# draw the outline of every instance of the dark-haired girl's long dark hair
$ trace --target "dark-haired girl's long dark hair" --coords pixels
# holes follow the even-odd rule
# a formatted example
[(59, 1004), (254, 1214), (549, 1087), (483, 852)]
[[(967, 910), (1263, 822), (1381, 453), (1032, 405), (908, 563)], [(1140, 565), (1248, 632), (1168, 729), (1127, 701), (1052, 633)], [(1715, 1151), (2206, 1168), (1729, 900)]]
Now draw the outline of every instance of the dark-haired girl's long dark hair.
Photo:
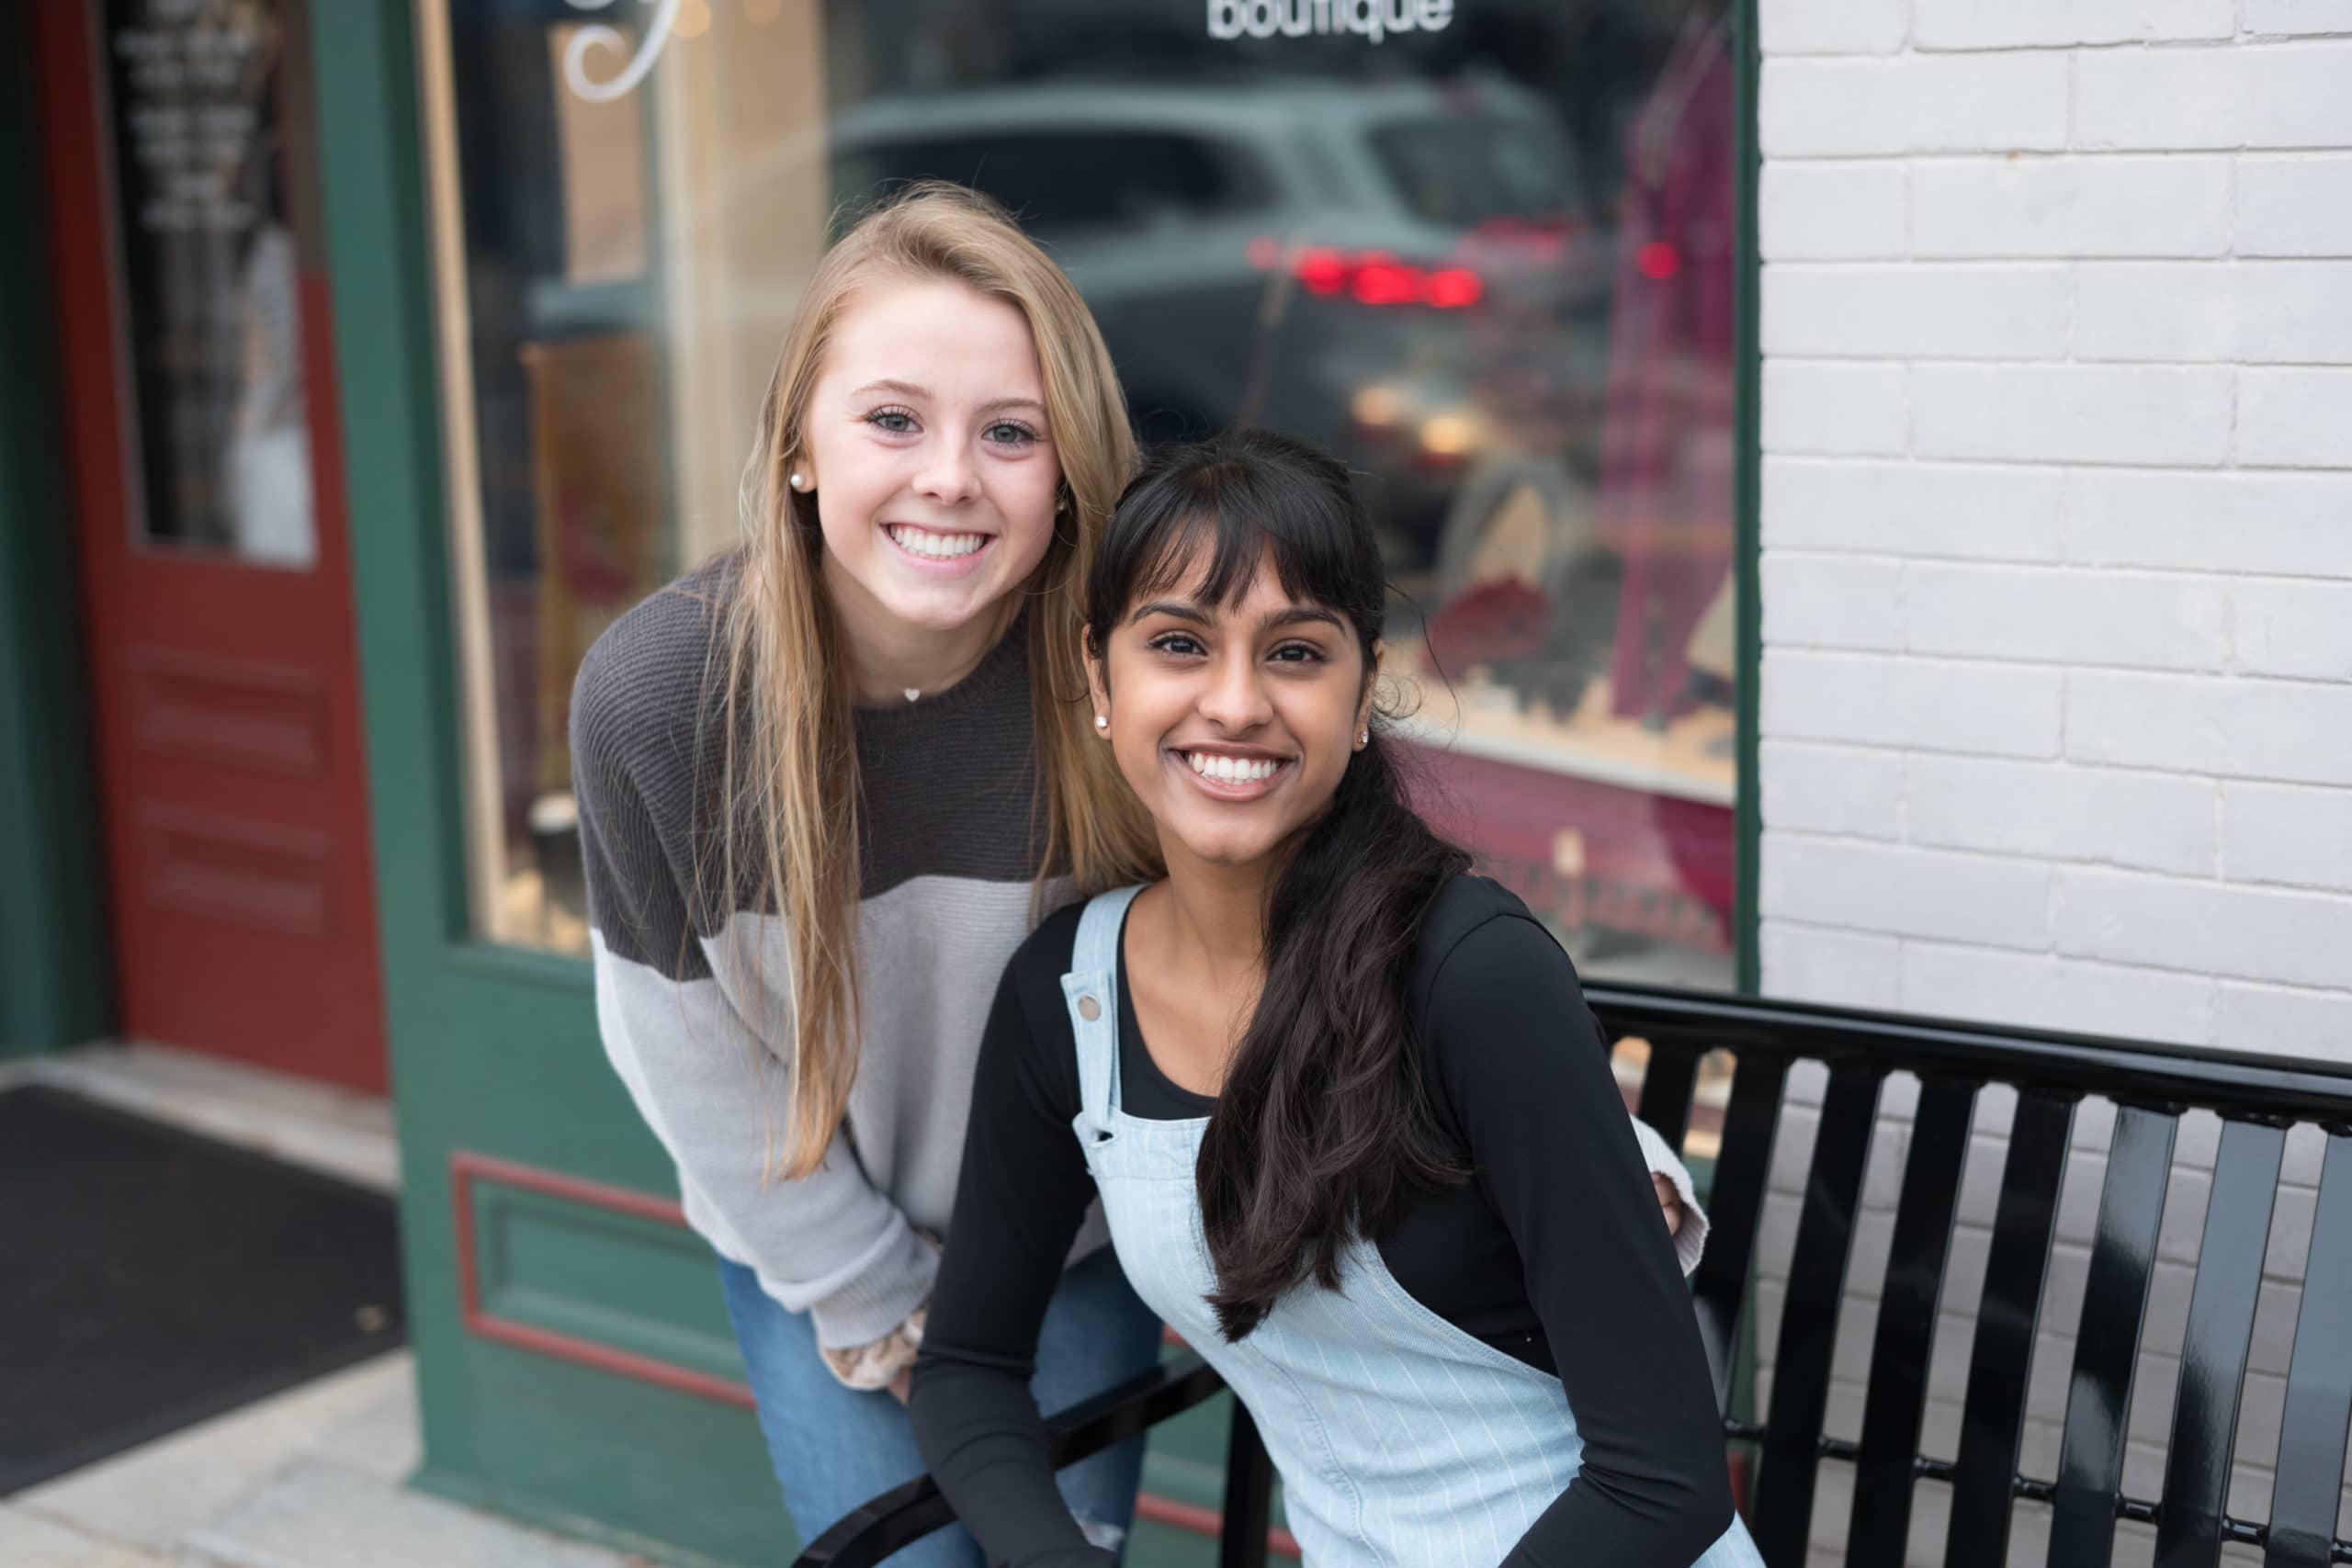
[[(1431, 1115), (1407, 1010), (1406, 983), (1424, 916), (1445, 882), (1467, 869), (1470, 857), (1435, 834), (1413, 809), (1378, 716), (1367, 744), (1352, 756), (1327, 813), (1308, 830), (1272, 885), (1265, 916), (1264, 988), (1230, 1065), (1201, 1145), (1195, 1174), (1216, 1285), (1209, 1299), (1228, 1341), (1247, 1337), (1283, 1294), (1308, 1280), (1336, 1289), (1340, 1252), (1353, 1238), (1385, 1232), (1411, 1191), (1455, 1184), (1467, 1178)], [(1340, 613), (1356, 630), (1370, 681), (1387, 598), (1378, 548), (1343, 467), (1307, 446), (1267, 432), (1242, 431), (1156, 456), (1129, 487), (1097, 552), (1089, 579), (1089, 620), (1095, 649), (1133, 604), (1188, 578), (1206, 556), (1204, 602), (1238, 604), (1268, 558), (1291, 597)]]

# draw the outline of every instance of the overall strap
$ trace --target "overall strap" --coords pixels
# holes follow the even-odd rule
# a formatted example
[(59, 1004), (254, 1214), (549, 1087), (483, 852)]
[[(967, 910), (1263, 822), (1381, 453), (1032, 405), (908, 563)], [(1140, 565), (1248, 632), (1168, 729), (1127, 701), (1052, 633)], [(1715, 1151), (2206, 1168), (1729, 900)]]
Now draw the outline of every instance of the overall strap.
[(1119, 942), (1125, 914), (1143, 884), (1099, 895), (1090, 901), (1081, 917), (1073, 949), (1072, 968), (1061, 979), (1076, 1042), (1083, 1111), (1092, 1123), (1106, 1130), (1116, 1095)]

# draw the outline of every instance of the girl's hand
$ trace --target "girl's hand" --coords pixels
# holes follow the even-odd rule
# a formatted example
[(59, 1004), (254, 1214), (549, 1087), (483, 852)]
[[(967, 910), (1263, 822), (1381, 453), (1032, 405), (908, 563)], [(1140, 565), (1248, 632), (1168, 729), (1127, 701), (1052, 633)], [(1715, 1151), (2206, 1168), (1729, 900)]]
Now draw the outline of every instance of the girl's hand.
[(910, 1397), (911, 1366), (899, 1372), (888, 1386), (889, 1393), (902, 1405), (907, 1405)]
[(1679, 1233), (1685, 1219), (1686, 1211), (1673, 1185), (1666, 1176), (1653, 1172), (1650, 1177), (1671, 1237)]

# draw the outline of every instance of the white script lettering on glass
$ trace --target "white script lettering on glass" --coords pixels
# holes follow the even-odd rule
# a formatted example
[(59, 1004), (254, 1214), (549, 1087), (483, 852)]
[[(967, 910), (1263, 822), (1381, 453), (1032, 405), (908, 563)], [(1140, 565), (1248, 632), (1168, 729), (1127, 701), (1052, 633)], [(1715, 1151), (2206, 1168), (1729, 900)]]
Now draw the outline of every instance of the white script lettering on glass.
[[(562, 64), (567, 86), (581, 98), (598, 103), (611, 102), (631, 92), (650, 72), (670, 37), (681, 0), (639, 0), (640, 5), (654, 7), (634, 55), (630, 54), (628, 39), (618, 28), (601, 23), (581, 27), (572, 35), (564, 51)], [(600, 82), (592, 78), (587, 65), (592, 53), (616, 55), (625, 62), (618, 73)], [(566, 0), (575, 11), (602, 11), (613, 6), (616, 0)]]
[(1377, 45), (1388, 35), (1416, 31), (1436, 32), (1447, 27), (1453, 17), (1455, 0), (1207, 0), (1207, 29), (1211, 39), (1230, 40), (1245, 36), (1257, 39), (1354, 33)]

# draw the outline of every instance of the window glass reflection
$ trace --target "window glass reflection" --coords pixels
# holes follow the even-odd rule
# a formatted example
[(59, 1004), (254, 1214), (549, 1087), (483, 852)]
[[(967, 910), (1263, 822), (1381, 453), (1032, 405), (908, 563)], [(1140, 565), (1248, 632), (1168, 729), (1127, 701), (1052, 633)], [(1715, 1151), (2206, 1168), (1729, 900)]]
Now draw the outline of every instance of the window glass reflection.
[(141, 490), (133, 514), (141, 544), (225, 554), (255, 564), (308, 569), (316, 558), (311, 443), (305, 393), (303, 253), (308, 250), (308, 166), (300, 162), (310, 119), (303, 6), (295, 0), (251, 0), (236, 6), (194, 6), (173, 0), (109, 0), (94, 20), (101, 37), (122, 291), (120, 325), (129, 384), (127, 413)]

